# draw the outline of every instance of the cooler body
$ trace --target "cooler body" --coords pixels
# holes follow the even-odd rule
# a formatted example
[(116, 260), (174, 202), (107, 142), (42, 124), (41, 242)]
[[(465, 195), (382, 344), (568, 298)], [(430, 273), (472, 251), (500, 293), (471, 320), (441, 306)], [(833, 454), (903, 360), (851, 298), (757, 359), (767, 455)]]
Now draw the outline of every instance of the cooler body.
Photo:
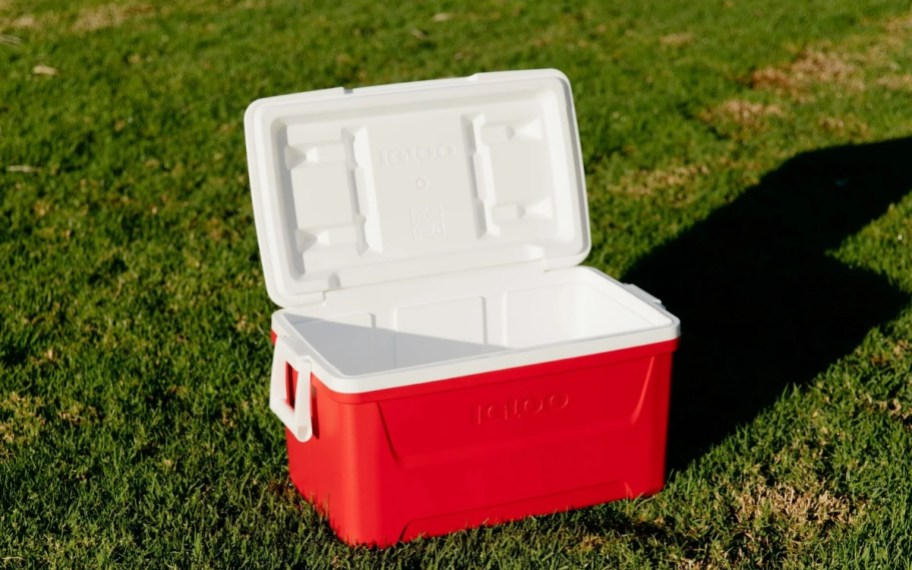
[(591, 247), (584, 168), (569, 80), (558, 70), (524, 70), (365, 88), (323, 90), (257, 100), (245, 112), (245, 129), (253, 208), (267, 292), (280, 309), (272, 317), (275, 345), (270, 384), (270, 408), (286, 427), (291, 478), (303, 495), (324, 511), (341, 538), (352, 544), (388, 545), (401, 540), (655, 492), (662, 486), (671, 357), (680, 333), (680, 322), (649, 294), (581, 265)]
[[(312, 438), (304, 443), (287, 433), (290, 478), (303, 496), (327, 516), (333, 529), (346, 543), (385, 546), (424, 535), (433, 536), (484, 524), (494, 524), (536, 514), (544, 514), (657, 492), (663, 485), (671, 358), (677, 339), (649, 345), (461, 377), (424, 384), (357, 394), (334, 393), (316, 375), (311, 377)], [(297, 374), (292, 371), (290, 384), (294, 391)]]

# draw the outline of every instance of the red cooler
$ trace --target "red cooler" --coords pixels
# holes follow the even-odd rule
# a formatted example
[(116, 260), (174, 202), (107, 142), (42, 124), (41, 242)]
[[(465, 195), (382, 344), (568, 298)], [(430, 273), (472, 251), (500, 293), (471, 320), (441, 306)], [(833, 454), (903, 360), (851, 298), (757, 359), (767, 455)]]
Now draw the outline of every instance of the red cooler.
[(272, 315), (275, 349), (269, 406), (285, 425), (291, 478), (300, 493), (325, 514), (338, 536), (350, 544), (380, 545), (657, 492), (663, 485), (671, 360), (679, 334), (679, 321), (647, 293), (580, 264), (591, 248), (584, 176), (570, 85), (566, 77), (554, 69), (480, 74), (472, 77), (353, 89), (332, 89), (258, 100), (247, 111), (245, 129), (257, 232), (269, 297), (283, 308)]

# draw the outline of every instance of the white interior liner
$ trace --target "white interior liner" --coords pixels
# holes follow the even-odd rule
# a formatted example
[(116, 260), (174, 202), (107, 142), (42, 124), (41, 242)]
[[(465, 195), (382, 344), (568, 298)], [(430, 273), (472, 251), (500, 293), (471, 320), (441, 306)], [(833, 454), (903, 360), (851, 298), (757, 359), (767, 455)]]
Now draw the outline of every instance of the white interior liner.
[(482, 74), (470, 77), (348, 90), (335, 89), (264, 99), (249, 106), (245, 126), (256, 223), (268, 293), (284, 309), (274, 314), (273, 328), (281, 339), (275, 356), (310, 368), (333, 390), (349, 393), (371, 391), (669, 340), (678, 337), (678, 321), (647, 294), (578, 264), (588, 254), (590, 242), (584, 180), (576, 122), (567, 78), (553, 69)]
[(306, 355), (318, 377), (336, 391), (349, 393), (381, 389), (626, 348), (678, 338), (678, 320), (640, 290), (618, 282), (587, 266), (545, 271), (533, 266), (495, 274), (485, 271), (433, 277), (333, 292), (323, 304), (306, 309), (285, 309), (274, 314), (273, 329), (280, 335), (303, 340), (298, 351)]

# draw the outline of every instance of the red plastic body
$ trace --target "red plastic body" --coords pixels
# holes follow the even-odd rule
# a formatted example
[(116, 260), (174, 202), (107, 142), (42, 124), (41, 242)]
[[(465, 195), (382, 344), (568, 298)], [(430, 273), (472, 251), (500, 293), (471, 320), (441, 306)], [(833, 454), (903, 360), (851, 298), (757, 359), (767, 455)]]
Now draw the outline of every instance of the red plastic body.
[[(634, 348), (367, 393), (344, 394), (331, 391), (316, 375), (310, 378), (314, 437), (303, 444), (286, 432), (290, 477), (300, 493), (326, 515), (336, 534), (347, 543), (386, 546), (423, 535), (433, 536), (484, 524), (492, 524), (658, 492), (663, 485), (672, 353), (679, 342), (675, 340)], [(293, 370), (289, 385), (293, 393), (298, 374)]]

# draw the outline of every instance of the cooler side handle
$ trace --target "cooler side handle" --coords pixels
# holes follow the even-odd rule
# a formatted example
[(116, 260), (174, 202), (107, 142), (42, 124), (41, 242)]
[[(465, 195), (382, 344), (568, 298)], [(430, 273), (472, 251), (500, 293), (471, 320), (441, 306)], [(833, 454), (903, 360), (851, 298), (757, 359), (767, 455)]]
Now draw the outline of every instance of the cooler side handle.
[[(313, 435), (311, 415), (310, 385), (312, 362), (298, 351), (294, 345), (300, 343), (288, 337), (277, 337), (274, 348), (274, 355), (271, 372), (269, 405), (273, 412), (290, 431), (299, 442), (307, 442)], [(287, 366), (294, 368), (298, 374), (298, 381), (295, 389), (294, 408), (290, 404), (286, 395), (287, 385)]]
[(623, 283), (624, 287), (635, 296), (645, 301), (659, 306), (665, 308), (661, 301), (661, 300), (645, 291), (632, 283)]

